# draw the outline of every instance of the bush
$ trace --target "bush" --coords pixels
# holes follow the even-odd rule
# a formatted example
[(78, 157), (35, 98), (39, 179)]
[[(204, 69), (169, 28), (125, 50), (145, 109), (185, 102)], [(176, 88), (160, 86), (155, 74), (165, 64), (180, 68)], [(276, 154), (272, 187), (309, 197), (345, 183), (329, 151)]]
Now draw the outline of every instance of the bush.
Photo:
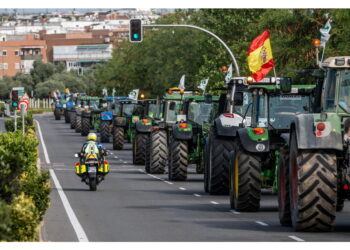
[(15, 197), (11, 205), (11, 210), (10, 214), (11, 222), (10, 233), (11, 241), (38, 241), (38, 235), (40, 219), (38, 215), (37, 209), (31, 197), (27, 196), (22, 192), (19, 196)]
[(11, 228), (11, 219), (10, 214), (11, 210), (9, 205), (4, 202), (5, 201), (0, 200), (0, 241), (7, 241), (11, 240), (10, 232)]

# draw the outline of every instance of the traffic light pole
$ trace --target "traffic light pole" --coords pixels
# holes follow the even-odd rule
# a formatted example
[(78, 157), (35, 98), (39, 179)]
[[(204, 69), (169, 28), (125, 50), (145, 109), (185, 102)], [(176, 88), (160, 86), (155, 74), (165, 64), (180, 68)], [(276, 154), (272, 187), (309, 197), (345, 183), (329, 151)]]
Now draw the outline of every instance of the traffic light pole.
[[(229, 54), (231, 58), (236, 72), (238, 77), (240, 76), (239, 68), (235, 57), (231, 50), (230, 49), (227, 45), (222, 39), (212, 32), (200, 27), (194, 25), (178, 24), (146, 24), (141, 26), (146, 27), (179, 27), (196, 29), (204, 32), (210, 35), (216, 39), (222, 44)], [(232, 90), (230, 97), (230, 101), (232, 105), (230, 105), (230, 113), (233, 113), (234, 99), (236, 84), (234, 84)]]

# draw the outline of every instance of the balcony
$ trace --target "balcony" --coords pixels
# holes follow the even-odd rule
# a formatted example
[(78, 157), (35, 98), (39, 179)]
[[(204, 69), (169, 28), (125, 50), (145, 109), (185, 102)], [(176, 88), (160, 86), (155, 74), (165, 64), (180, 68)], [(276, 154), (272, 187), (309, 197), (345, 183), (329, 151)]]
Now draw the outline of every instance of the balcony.
[(21, 60), (37, 60), (42, 61), (42, 55), (21, 55), (20, 58), (21, 56)]

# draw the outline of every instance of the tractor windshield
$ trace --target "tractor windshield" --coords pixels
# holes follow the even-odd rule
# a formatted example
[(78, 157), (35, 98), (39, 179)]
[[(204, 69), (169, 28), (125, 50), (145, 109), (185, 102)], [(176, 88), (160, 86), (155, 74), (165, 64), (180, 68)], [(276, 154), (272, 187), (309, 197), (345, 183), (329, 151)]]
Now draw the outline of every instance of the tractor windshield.
[(165, 118), (166, 122), (176, 122), (177, 120), (177, 115), (179, 115), (181, 110), (182, 105), (181, 105), (180, 101), (168, 101), (166, 104), (166, 116)]
[(90, 109), (95, 110), (97, 110), (99, 106), (99, 100), (90, 100), (90, 104), (89, 105)]
[(143, 114), (143, 107), (144, 106), (133, 103), (124, 103), (122, 109), (122, 116), (130, 116), (135, 115), (139, 116)]
[(149, 104), (148, 111), (147, 117), (148, 116), (150, 118), (157, 118), (159, 115), (159, 105), (155, 104)]
[(188, 120), (192, 121), (198, 124), (202, 124), (204, 122), (209, 122), (211, 116), (211, 112), (213, 108), (213, 103), (208, 103), (202, 102), (196, 103), (198, 102), (191, 102), (188, 109)]
[(266, 95), (258, 95), (254, 115), (255, 115), (256, 123), (257, 127), (268, 127), (270, 126), (275, 129), (289, 129), (290, 124), (295, 115), (300, 113), (304, 113), (309, 110), (310, 106), (310, 97), (302, 95), (274, 95), (270, 96)]
[(345, 112), (350, 113), (350, 72), (346, 71), (343, 71), (340, 76), (340, 80), (339, 99), (339, 105)]

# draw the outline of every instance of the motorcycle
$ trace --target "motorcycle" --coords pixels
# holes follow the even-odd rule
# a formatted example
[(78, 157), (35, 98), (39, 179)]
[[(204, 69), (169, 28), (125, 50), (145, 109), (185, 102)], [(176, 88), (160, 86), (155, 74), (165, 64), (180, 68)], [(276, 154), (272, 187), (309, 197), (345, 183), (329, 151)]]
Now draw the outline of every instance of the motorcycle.
[(98, 154), (92, 153), (87, 154), (79, 152), (74, 155), (76, 158), (80, 158), (79, 162), (75, 163), (75, 169), (76, 173), (82, 180), (84, 182), (89, 186), (90, 191), (97, 191), (97, 185), (104, 180), (105, 176), (109, 173), (109, 166), (108, 161), (104, 160), (108, 153), (105, 149), (100, 149), (100, 157)]

